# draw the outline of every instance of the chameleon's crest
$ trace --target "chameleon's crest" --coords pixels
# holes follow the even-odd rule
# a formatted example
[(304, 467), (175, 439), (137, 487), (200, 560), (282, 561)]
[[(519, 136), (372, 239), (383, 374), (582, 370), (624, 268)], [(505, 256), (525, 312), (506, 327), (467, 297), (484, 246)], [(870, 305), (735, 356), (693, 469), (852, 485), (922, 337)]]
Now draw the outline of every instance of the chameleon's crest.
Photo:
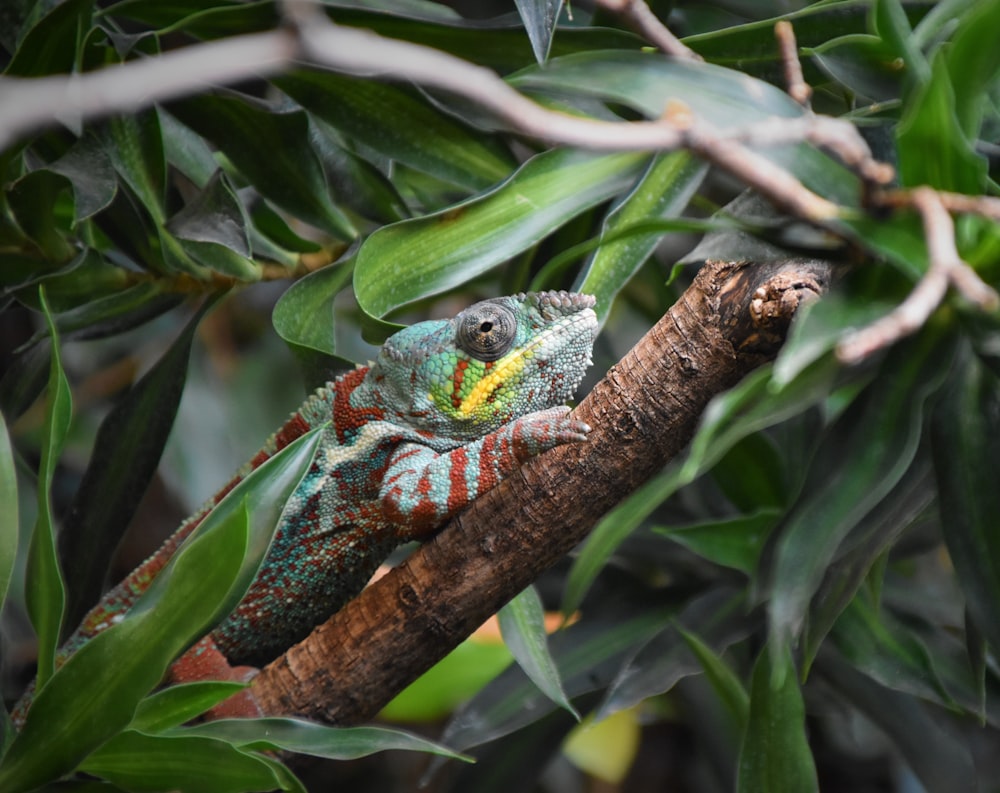
[[(375, 364), (387, 410), (437, 435), (458, 438), (477, 436), (501, 426), (517, 416), (564, 403), (573, 393), (591, 362), (592, 345), (598, 329), (592, 296), (559, 291), (523, 294), (483, 301), (470, 307), (453, 319), (418, 323), (389, 338)], [(404, 357), (410, 365), (404, 370), (392, 364)]]

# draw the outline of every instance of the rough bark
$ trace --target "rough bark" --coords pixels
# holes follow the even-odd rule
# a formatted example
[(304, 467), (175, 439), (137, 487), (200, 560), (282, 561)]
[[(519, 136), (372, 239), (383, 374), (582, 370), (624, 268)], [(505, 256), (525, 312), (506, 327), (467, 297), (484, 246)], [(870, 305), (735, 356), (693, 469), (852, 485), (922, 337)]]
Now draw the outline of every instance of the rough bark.
[(403, 688), (450, 651), (499, 608), (581, 541), (604, 513), (658, 471), (687, 445), (709, 400), (777, 353), (797, 306), (827, 289), (831, 265), (813, 260), (764, 263), (707, 262), (681, 298), (579, 405), (574, 414), (594, 427), (588, 442), (560, 447), (535, 459), (457, 518), (399, 567), (372, 585), (308, 637), (262, 671), (250, 689), (267, 714), (297, 714), (344, 726), (368, 720)]

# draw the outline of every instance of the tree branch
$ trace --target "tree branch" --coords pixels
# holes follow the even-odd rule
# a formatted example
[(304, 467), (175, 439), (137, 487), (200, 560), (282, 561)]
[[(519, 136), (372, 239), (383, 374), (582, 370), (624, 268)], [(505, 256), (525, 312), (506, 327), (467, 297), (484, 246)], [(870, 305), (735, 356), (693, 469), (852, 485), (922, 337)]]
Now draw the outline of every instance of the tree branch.
[(774, 355), (800, 302), (826, 290), (831, 266), (814, 260), (760, 264), (706, 263), (684, 295), (580, 405), (574, 414), (595, 428), (586, 443), (561, 447), (537, 458), (476, 503), (400, 566), (371, 586), (305, 640), (260, 672), (250, 688), (263, 711), (270, 714), (295, 713), (338, 724), (353, 724), (369, 719), (398, 692), (452, 649), (499, 608), (581, 541), (604, 513), (661, 468), (686, 446), (709, 400)]

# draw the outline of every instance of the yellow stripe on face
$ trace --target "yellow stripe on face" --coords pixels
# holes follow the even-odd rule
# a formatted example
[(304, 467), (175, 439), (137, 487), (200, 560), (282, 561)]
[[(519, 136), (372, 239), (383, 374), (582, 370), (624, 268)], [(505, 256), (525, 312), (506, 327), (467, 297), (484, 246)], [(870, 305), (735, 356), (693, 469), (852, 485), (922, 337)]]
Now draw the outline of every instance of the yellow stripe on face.
[(512, 352), (508, 357), (500, 359), (483, 375), (470, 392), (463, 400), (458, 408), (461, 414), (468, 415), (478, 410), (491, 394), (508, 380), (522, 372), (528, 358), (532, 357), (531, 348)]

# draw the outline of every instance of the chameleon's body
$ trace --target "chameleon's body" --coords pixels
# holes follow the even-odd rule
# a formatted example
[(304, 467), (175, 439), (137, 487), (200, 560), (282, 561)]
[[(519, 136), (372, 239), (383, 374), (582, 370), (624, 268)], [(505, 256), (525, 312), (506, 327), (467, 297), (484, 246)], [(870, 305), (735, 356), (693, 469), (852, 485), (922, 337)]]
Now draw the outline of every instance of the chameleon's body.
[(371, 368), (359, 368), (314, 393), (226, 488), (190, 519), (154, 555), (115, 588), (88, 615), (64, 648), (67, 654), (123, 616), (201, 520), (247, 473), (311, 428), (327, 425), (309, 470), (286, 505), (267, 556), (246, 595), (230, 615), (174, 665), (174, 679), (223, 676), (218, 650), (229, 663), (261, 665), (282, 653), (357, 594), (383, 559), (400, 543), (424, 538), (528, 459), (559, 444), (583, 440), (589, 427), (566, 417), (565, 401), (572, 395), (589, 363), (597, 324), (590, 296), (550, 291), (480, 302), (452, 319), (417, 323), (388, 339)]

